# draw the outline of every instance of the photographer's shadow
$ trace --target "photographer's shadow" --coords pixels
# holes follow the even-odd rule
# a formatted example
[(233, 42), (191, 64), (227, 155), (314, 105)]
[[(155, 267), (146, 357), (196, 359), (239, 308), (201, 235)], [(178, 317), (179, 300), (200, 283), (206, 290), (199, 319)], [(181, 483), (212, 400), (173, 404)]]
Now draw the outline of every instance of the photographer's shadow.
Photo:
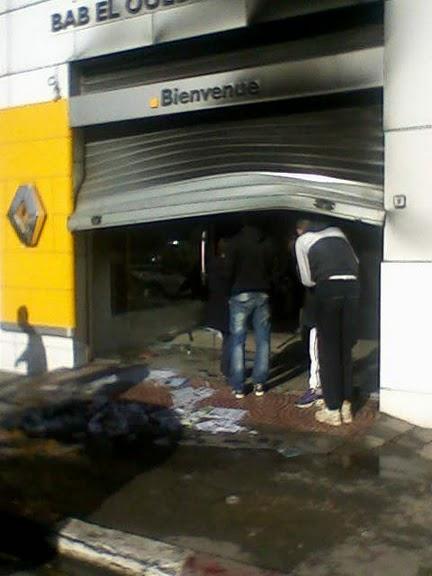
[(28, 338), (27, 345), (25, 349), (15, 362), (15, 368), (20, 364), (26, 364), (26, 374), (29, 376), (38, 376), (47, 372), (47, 359), (45, 349), (41, 335), (37, 333), (34, 327), (29, 322), (29, 314), (26, 306), (20, 306), (17, 312), (17, 323), (23, 333), (27, 334)]

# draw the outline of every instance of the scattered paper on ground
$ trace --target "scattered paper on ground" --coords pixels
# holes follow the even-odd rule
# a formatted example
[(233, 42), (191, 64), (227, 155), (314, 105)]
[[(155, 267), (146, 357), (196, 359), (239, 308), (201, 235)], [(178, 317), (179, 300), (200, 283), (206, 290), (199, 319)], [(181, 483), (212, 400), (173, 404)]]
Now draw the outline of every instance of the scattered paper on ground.
[(187, 379), (187, 378), (176, 377), (174, 378), (170, 378), (167, 382), (167, 383), (170, 387), (171, 388), (178, 388), (185, 385), (188, 380)]
[(148, 378), (154, 381), (158, 381), (164, 383), (170, 379), (172, 379), (177, 376), (176, 372), (168, 370), (151, 370), (148, 376)]
[(237, 409), (208, 407), (196, 409), (197, 405), (214, 394), (214, 390), (205, 387), (197, 388), (193, 388), (190, 386), (182, 387), (180, 386), (172, 391), (173, 408), (183, 424), (199, 431), (216, 434), (219, 433), (236, 433), (247, 430), (239, 424), (247, 413), (245, 410)]

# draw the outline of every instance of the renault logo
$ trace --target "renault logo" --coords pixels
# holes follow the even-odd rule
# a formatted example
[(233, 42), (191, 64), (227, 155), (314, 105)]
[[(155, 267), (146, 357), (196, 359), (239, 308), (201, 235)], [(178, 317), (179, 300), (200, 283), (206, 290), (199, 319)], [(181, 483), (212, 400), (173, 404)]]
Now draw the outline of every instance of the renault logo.
[(46, 213), (41, 201), (37, 190), (35, 186), (31, 184), (19, 186), (13, 199), (7, 214), (8, 219), (21, 242), (29, 247), (36, 246), (40, 236), (46, 217)]

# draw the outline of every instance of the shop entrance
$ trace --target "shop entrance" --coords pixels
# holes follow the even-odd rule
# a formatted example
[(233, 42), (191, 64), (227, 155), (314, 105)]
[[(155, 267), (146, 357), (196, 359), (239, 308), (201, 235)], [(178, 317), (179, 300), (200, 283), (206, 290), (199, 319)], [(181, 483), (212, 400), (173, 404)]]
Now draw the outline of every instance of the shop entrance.
[[(208, 329), (207, 299), (208, 289), (206, 271), (220, 237), (228, 242), (241, 227), (244, 212), (153, 223), (98, 231), (93, 233), (92, 282), (92, 310), (91, 319), (94, 354), (99, 357), (138, 358), (146, 349), (160, 346), (164, 348), (203, 351), (201, 368), (206, 368), (206, 359), (213, 364), (209, 369), (217, 371), (220, 342), (218, 335)], [(273, 376), (274, 386), (303, 375), (306, 352), (302, 345), (300, 327), (303, 290), (297, 278), (295, 263), (287, 248), (287, 239), (294, 234), (296, 220), (306, 214), (292, 211), (265, 211), (252, 214), (254, 221), (274, 247), (275, 269), (271, 295)], [(363, 364), (364, 378), (368, 378), (374, 388), (377, 384), (377, 363), (379, 328), (379, 272), (382, 248), (382, 232), (380, 227), (353, 222), (335, 220), (351, 240), (360, 260), (361, 303), (360, 307), (359, 338), (356, 354), (359, 365)], [(254, 343), (252, 337), (248, 343), (249, 352), (253, 351)]]
[[(286, 352), (290, 358), (301, 352), (298, 333), (302, 294), (296, 275), (295, 267), (286, 250), (286, 238), (294, 232), (296, 218), (309, 214), (338, 222), (347, 233), (360, 256), (363, 279), (361, 329), (365, 342), (378, 342), (379, 265), (382, 250), (381, 233), (384, 217), (383, 192), (383, 143), (381, 94), (368, 93), (359, 95), (343, 95), (299, 103), (279, 102), (270, 107), (260, 105), (166, 117), (118, 126), (85, 129), (82, 154), (84, 177), (77, 196), (76, 208), (69, 221), (70, 230), (91, 237), (89, 290), (91, 317), (90, 346), (95, 356), (136, 355), (155, 343), (198, 349), (208, 347), (217, 352), (220, 342), (215, 334), (206, 330), (206, 267), (220, 237), (228, 240), (239, 228), (243, 214), (254, 214), (262, 231), (274, 244), (277, 272), (272, 291), (273, 332), (272, 352), (275, 357)], [(298, 373), (296, 361), (284, 358), (276, 379), (277, 383)]]
[[(157, 340), (170, 340), (181, 334), (188, 333), (207, 326), (207, 312), (206, 307), (208, 291), (207, 269), (215, 251), (217, 242), (222, 238), (228, 242), (241, 228), (241, 213), (170, 221), (100, 231), (93, 235), (93, 280), (92, 284), (94, 349), (96, 354), (121, 353), (130, 350), (137, 350)], [(289, 217), (276, 213), (265, 213), (254, 216), (262, 233), (273, 242), (275, 255), (275, 279), (272, 299), (276, 326), (283, 332), (295, 331), (298, 324), (298, 314), (301, 295), (295, 279), (292, 264), (284, 248), (285, 231), (290, 228)]]

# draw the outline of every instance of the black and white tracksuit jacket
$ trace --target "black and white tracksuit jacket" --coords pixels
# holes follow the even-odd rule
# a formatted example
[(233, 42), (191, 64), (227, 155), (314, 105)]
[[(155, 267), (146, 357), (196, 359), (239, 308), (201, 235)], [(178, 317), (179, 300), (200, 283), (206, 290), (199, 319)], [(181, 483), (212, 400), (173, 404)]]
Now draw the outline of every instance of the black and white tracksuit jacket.
[(358, 278), (358, 259), (350, 243), (342, 231), (336, 227), (324, 227), (316, 230), (305, 232), (296, 240), (295, 249), (298, 267), (301, 280), (306, 287), (313, 287), (325, 280), (354, 280)]

